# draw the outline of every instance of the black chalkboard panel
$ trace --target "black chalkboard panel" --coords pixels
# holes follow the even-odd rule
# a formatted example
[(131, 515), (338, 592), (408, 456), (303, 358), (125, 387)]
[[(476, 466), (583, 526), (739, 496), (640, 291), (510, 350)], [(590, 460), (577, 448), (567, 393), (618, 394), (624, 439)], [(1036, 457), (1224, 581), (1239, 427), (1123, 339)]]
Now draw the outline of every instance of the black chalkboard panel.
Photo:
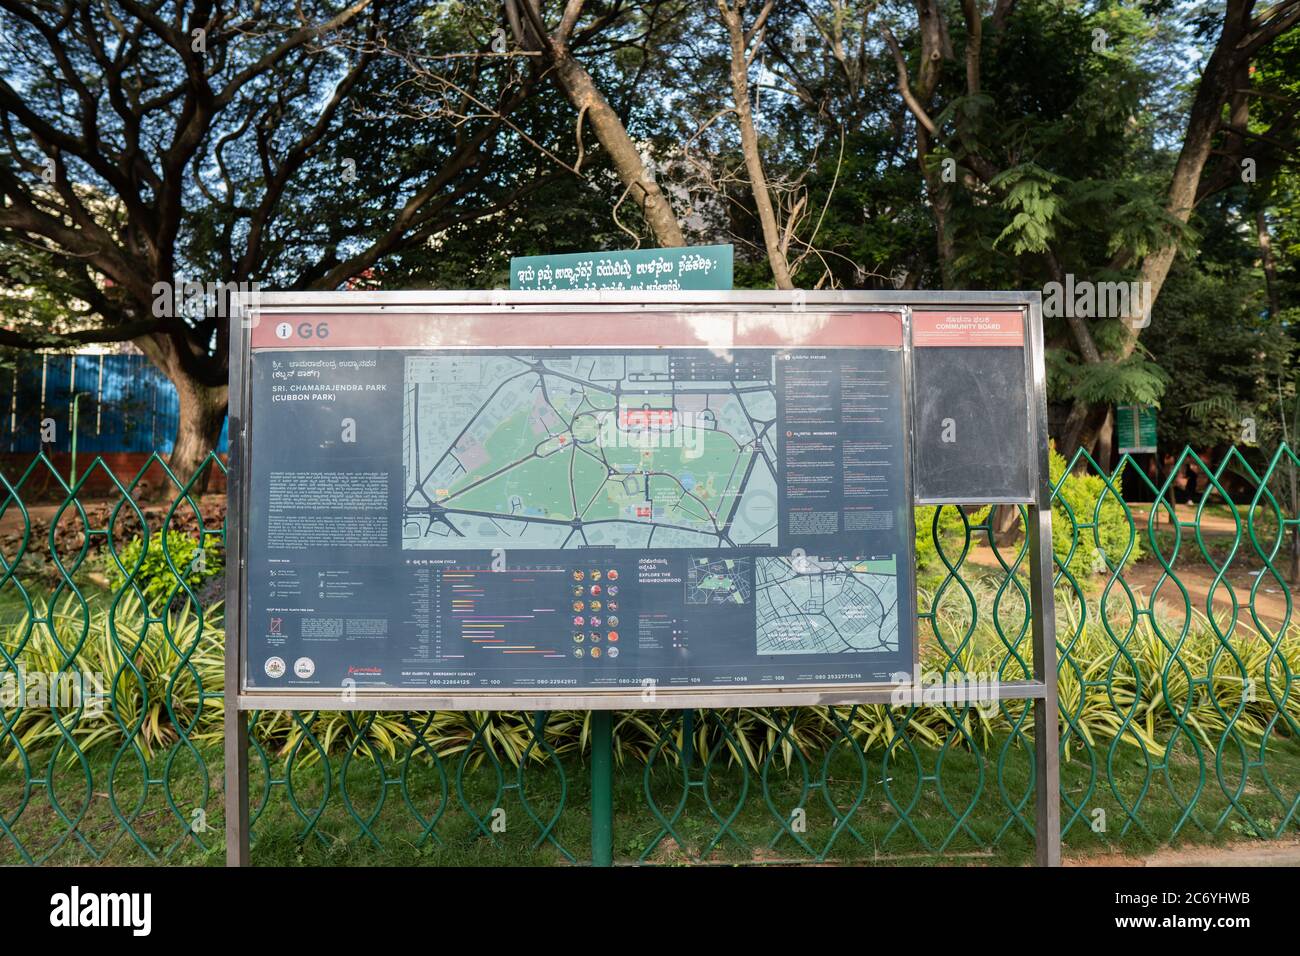
[(919, 500), (986, 501), (996, 499), (1032, 500), (1029, 456), (1031, 448), (1024, 349), (1016, 347), (994, 346), (917, 347), (913, 354), (915, 497)]

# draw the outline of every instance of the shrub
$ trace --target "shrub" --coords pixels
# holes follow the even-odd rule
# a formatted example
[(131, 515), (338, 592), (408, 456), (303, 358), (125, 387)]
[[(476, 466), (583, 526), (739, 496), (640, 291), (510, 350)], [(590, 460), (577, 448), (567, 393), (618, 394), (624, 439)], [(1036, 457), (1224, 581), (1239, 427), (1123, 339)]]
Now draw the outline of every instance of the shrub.
[[(130, 589), (114, 607), (97, 598), (87, 603), (71, 593), (53, 605), (35, 599), (33, 612), (0, 629), (0, 646), (25, 674), (67, 674), (88, 698), (58, 708), (59, 721), (49, 706), (27, 706), (30, 689), (11, 666), (0, 668), (0, 707), (10, 734), (0, 750), (0, 757), (12, 765), (40, 746), (66, 741), (65, 732), (86, 752), (102, 745), (115, 750), (122, 746), (130, 728), (133, 742), (147, 758), (178, 743), (186, 729), (191, 739), (221, 740), (223, 707), (220, 695), (224, 679), (222, 606), (218, 603), (198, 614), (189, 602), (166, 615), (167, 630)], [(66, 760), (76, 761), (76, 750), (66, 746)]]
[[(943, 554), (955, 565), (961, 550), (961, 542), (965, 532), (966, 523), (973, 527), (982, 523), (987, 519), (991, 507), (986, 506), (967, 514), (964, 524), (961, 510), (955, 506), (917, 506), (915, 510), (915, 550), (918, 584), (931, 589), (936, 588), (948, 572), (941, 559), (936, 538), (943, 543)], [(935, 513), (939, 512), (938, 529), (934, 527)]]
[[(1057, 560), (1064, 563), (1068, 555), (1068, 571), (1082, 587), (1090, 583), (1093, 575), (1106, 574), (1135, 563), (1143, 556), (1136, 524), (1131, 519), (1125, 505), (1097, 474), (1066, 473), (1066, 462), (1053, 445), (1050, 450), (1050, 479), (1056, 491), (1053, 507), (1052, 524), (1053, 550)], [(1113, 480), (1113, 487), (1119, 491), (1122, 469)], [(1094, 523), (1096, 527), (1077, 527)]]
[[(121, 567), (106, 550), (103, 558), (105, 570), (114, 592), (119, 591), (129, 582), (142, 592), (146, 601), (152, 606), (162, 601), (171, 601), (178, 593), (183, 595), (176, 570), (182, 573), (191, 589), (224, 572), (224, 549), (218, 535), (205, 535), (202, 559), (198, 560), (198, 538), (177, 530), (166, 534), (166, 548), (154, 536), (141, 562), (141, 550), (144, 546), (143, 538), (137, 535), (117, 554)], [(165, 551), (170, 555), (170, 566)]]
[[(1274, 646), (1246, 630), (1229, 640), (1235, 656), (1228, 655), (1207, 618), (1194, 610), (1176, 662), (1169, 652), (1182, 627), (1181, 615), (1143, 617), (1121, 654), (1116, 639), (1094, 623), (1083, 622), (1068, 592), (1058, 592), (1058, 632), (1070, 636), (1071, 653), (1060, 669), (1062, 732), (1070, 744), (1063, 759), (1085, 739), (1097, 750), (1117, 740), (1162, 760), (1168, 748), (1196, 739), (1212, 754), (1231, 714), (1239, 739), (1254, 747), (1271, 732), (1270, 745), (1289, 737), (1300, 724), (1300, 695), (1282, 692), (1282, 675), (1300, 670), (1300, 635), (1292, 633)], [(61, 731), (50, 708), (20, 707), (0, 696), (0, 711), (11, 733), (0, 754), (9, 767), (71, 735), (83, 750), (122, 750), (128, 732), (145, 757), (173, 749), (184, 752), (183, 736), (195, 744), (217, 748), (222, 741), (223, 629), (220, 603), (206, 610), (200, 620), (190, 604), (168, 614), (170, 640), (134, 594), (128, 592), (114, 609), (65, 597), (52, 610), (39, 601), (34, 614), (0, 630), (0, 646), (28, 672), (68, 672), (67, 648), (78, 647), (75, 671), (101, 677), (107, 697), (100, 713), (60, 711)], [(990, 748), (1015, 730), (1025, 734), (1033, 724), (1025, 701), (1004, 701), (996, 709), (921, 707), (910, 714), (904, 732), (888, 706), (778, 708), (696, 712), (695, 751), (758, 770), (770, 754), (776, 768), (787, 769), (798, 764), (795, 748), (812, 755), (842, 742), (840, 727), (847, 725), (860, 747), (878, 751), (906, 737), (925, 747)], [(321, 712), (313, 714), (267, 711), (259, 714), (251, 732), (268, 756), (284, 759), (297, 748), (295, 766), (308, 766), (354, 747), (355, 760), (396, 759), (410, 747), (427, 748), (444, 760), (485, 761), (489, 750), (505, 767), (549, 756), (531, 737), (532, 714), (508, 712)], [(999, 673), (1003, 681), (1027, 678), (990, 625), (996, 613), (1006, 634), (1020, 633), (1021, 608), (994, 609), (992, 585), (978, 583), (972, 590), (974, 606), (953, 605), (940, 610), (935, 623), (953, 649), (970, 627), (975, 629), (959, 659), (952, 662), (933, 640), (922, 643), (922, 672)], [(657, 739), (668, 718), (650, 712), (624, 711), (615, 716), (614, 747), (619, 763), (677, 765), (684, 727), (678, 720), (668, 747)], [(559, 755), (580, 755), (589, 746), (589, 712), (552, 711), (546, 724), (545, 741)], [(15, 687), (12, 671), (0, 668), (0, 690)], [(1261, 690), (1243, 702), (1243, 680)], [(1122, 715), (1136, 704), (1133, 720), (1125, 726)], [(1021, 638), (1020, 652), (1028, 661), (1028, 636)], [(1201, 683), (1190, 689), (1183, 667)], [(78, 755), (68, 746), (63, 757), (72, 764)], [(1174, 711), (1181, 711), (1186, 731), (1177, 726)], [(38, 622), (49, 617), (54, 633)]]

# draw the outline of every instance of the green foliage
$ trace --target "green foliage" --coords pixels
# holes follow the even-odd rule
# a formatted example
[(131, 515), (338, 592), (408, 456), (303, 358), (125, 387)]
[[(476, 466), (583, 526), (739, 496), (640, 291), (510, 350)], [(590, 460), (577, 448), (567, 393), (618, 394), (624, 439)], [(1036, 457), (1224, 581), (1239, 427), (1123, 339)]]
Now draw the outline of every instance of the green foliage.
[(989, 506), (964, 514), (960, 507), (950, 506), (917, 506), (914, 513), (916, 561), (918, 584), (927, 588), (935, 588), (948, 573), (940, 555), (940, 545), (949, 562), (955, 564), (960, 556), (967, 527), (974, 528), (987, 520), (990, 510)]
[[(1053, 551), (1059, 562), (1065, 564), (1070, 574), (1081, 587), (1101, 584), (1094, 576), (1111, 573), (1133, 564), (1143, 556), (1136, 527), (1125, 503), (1115, 495), (1121, 486), (1119, 476), (1114, 481), (1115, 491), (1111, 491), (1100, 476), (1086, 473), (1067, 472), (1067, 463), (1052, 445), (1050, 452), (1050, 480), (1056, 490), (1052, 518)], [(1078, 527), (1089, 524), (1096, 525), (1090, 528)]]
[[(224, 678), (222, 606), (219, 602), (197, 614), (191, 602), (166, 615), (167, 637), (162, 625), (130, 589), (115, 606), (100, 602), (86, 603), (71, 593), (53, 605), (34, 599), (34, 613), (0, 629), (0, 643), (6, 655), (16, 660), (26, 676), (20, 683), (11, 667), (0, 668), (4, 722), (24, 750), (63, 740), (69, 762), (76, 761), (76, 749), (65, 745), (69, 737), (85, 752), (101, 745), (115, 750), (124, 742), (124, 727), (133, 730), (132, 739), (146, 757), (179, 742), (178, 726), (189, 730), (191, 738), (221, 739), (222, 712), (219, 696)], [(80, 706), (27, 706), (32, 694), (40, 691), (34, 675), (67, 674), (81, 691)], [(22, 760), (19, 748), (7, 748), (9, 763)], [(69, 661), (70, 648), (77, 648), (75, 659)], [(50, 628), (38, 622), (48, 616)]]
[(180, 531), (167, 532), (165, 548), (158, 540), (152, 541), (142, 559), (143, 539), (138, 534), (120, 551), (116, 560), (107, 552), (103, 559), (105, 571), (115, 592), (120, 590), (130, 582), (133, 591), (137, 589), (150, 605), (172, 600), (178, 593), (184, 595), (179, 582), (182, 576), (191, 589), (224, 572), (224, 548), (219, 535), (205, 534), (203, 553), (198, 555), (198, 538)]
[(1173, 372), (1161, 400), (1158, 441), (1164, 447), (1180, 447), (1187, 442), (1200, 449), (1244, 442), (1244, 420), (1254, 419), (1257, 447), (1271, 449), (1296, 433), (1282, 424), (1294, 420), (1296, 385), (1295, 363), (1300, 354), (1292, 331), (1300, 313), (1285, 311), (1271, 318), (1262, 314), (1266, 308), (1261, 284), (1249, 274), (1255, 250), (1242, 246), (1228, 209), (1205, 209), (1202, 216), (1224, 221), (1208, 224), (1207, 239), (1221, 246), (1211, 262), (1209, 256), (1176, 263), (1153, 310), (1152, 323), (1142, 336), (1155, 361)]
[(1081, 362), (1075, 353), (1052, 349), (1049, 357), (1052, 367), (1052, 383), (1063, 397), (1078, 398), (1090, 404), (1147, 404), (1158, 405), (1170, 380), (1169, 374), (1139, 349), (1125, 359), (1092, 363)]
[(1031, 162), (1003, 171), (990, 182), (990, 187), (1004, 193), (1002, 207), (1014, 214), (1012, 219), (993, 242), (994, 249), (1007, 240), (1014, 255), (1043, 252), (1049, 248), (1055, 238), (1058, 227), (1072, 225), (1061, 213), (1061, 199), (1054, 191), (1061, 178)]
[[(146, 624), (146, 607), (129, 593), (116, 607), (86, 607), (69, 594), (50, 613), (53, 634), (28, 616), (0, 634), (0, 646), (30, 673), (68, 671), (65, 647), (74, 647), (88, 622), (88, 637), (76, 656), (77, 671), (102, 678), (102, 708), (58, 711), (62, 732), (50, 707), (21, 707), (5, 698), (2, 717), (27, 752), (64, 740), (69, 763), (77, 760), (69, 735), (83, 752), (120, 749), (128, 733), (146, 758), (180, 744), (183, 728), (193, 744), (219, 745), (222, 739), (223, 627), (220, 603), (196, 616), (190, 604), (168, 616), (169, 641), (158, 622)], [(1075, 595), (1062, 589), (1057, 593), (1058, 632), (1071, 634), (1070, 667), (1061, 668), (1062, 710), (1072, 716), (1063, 733), (1097, 747), (1115, 738), (1161, 757), (1175, 727), (1172, 700), (1197, 738), (1213, 751), (1228, 715), (1240, 710), (1233, 727), (1246, 740), (1258, 740), (1277, 710), (1267, 693), (1241, 703), (1242, 670), (1222, 662), (1223, 645), (1206, 617), (1194, 609), (1176, 663), (1168, 652), (1182, 628), (1181, 615), (1142, 617), (1118, 667), (1116, 643), (1100, 625), (1095, 604), (1080, 623)], [(459, 760), (469, 750), (472, 767), (485, 761), (490, 751), (505, 767), (550, 759), (531, 732), (536, 715), (516, 712), (356, 713), (322, 712), (304, 722), (291, 712), (263, 712), (249, 730), (268, 754), (282, 760), (297, 748), (295, 766), (306, 767), (349, 749), (361, 737), (358, 754), (397, 759), (411, 746), (426, 746), (444, 760)], [(698, 715), (694, 731), (695, 753), (720, 753), (720, 760), (759, 771), (769, 755), (779, 769), (797, 765), (797, 752), (822, 752), (840, 740), (838, 722), (846, 722), (861, 748), (878, 750), (896, 740), (897, 727), (885, 704), (854, 708), (777, 708), (726, 712), (727, 735), (706, 711)], [(921, 637), (922, 684), (947, 674), (996, 675), (1002, 680), (1025, 679), (991, 624), (996, 618), (1005, 633), (1019, 633), (1024, 606), (1005, 601), (996, 610), (991, 582), (968, 578), (973, 597), (951, 588), (935, 608), (933, 634)], [(1023, 718), (1022, 733), (1033, 725), (1024, 701), (1004, 701), (1000, 706), (972, 708), (920, 707), (908, 717), (909, 736), (921, 746), (991, 746)], [(642, 764), (653, 754), (658, 761), (674, 764), (684, 742), (682, 722), (672, 729), (673, 748), (659, 745), (659, 722), (647, 711), (618, 712), (612, 742), (619, 764)], [(1300, 669), (1300, 635), (1290, 634), (1275, 651), (1246, 631), (1230, 640), (1247, 678), (1263, 689), (1283, 668)], [(589, 711), (554, 711), (546, 722), (545, 743), (559, 756), (584, 754), (590, 743)], [(1213, 676), (1212, 684), (1193, 693), (1186, 674)], [(1292, 693), (1284, 705), (1291, 719), (1300, 719), (1300, 698)], [(923, 607), (935, 606), (934, 592), (922, 591)], [(969, 633), (966, 650), (954, 656), (943, 648), (958, 648)], [(11, 675), (0, 684), (12, 695), (15, 682)], [(38, 602), (36, 617), (45, 618), (48, 607)], [(1135, 699), (1135, 719), (1123, 726)], [(21, 760), (15, 747), (7, 761)]]

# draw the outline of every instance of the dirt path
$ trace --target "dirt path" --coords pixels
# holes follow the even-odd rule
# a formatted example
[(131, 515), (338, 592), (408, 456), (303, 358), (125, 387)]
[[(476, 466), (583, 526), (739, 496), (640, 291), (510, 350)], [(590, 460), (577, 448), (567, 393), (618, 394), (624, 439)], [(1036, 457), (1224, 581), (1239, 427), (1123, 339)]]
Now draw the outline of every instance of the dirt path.
[[(1184, 543), (1182, 555), (1172, 566), (1178, 580), (1186, 590), (1193, 608), (1203, 614), (1212, 613), (1221, 620), (1232, 613), (1234, 594), (1238, 607), (1237, 629), (1258, 630), (1250, 614), (1252, 588), (1264, 577), (1254, 595), (1254, 609), (1262, 624), (1275, 634), (1287, 616), (1287, 592), (1270, 574), (1264, 574), (1262, 563), (1250, 548), (1239, 551), (1228, 568), (1224, 580), (1215, 586), (1216, 572), (1206, 561), (1192, 541)], [(1160, 583), (1165, 571), (1158, 561), (1148, 557), (1123, 572), (1123, 578), (1134, 591), (1140, 602), (1145, 602), (1160, 584), (1156, 605), (1164, 605), (1175, 619), (1180, 619), (1184, 608), (1182, 592), (1172, 578)], [(1237, 530), (1229, 516), (1206, 514), (1201, 519), (1201, 534), (1209, 546), (1230, 544)], [(986, 540), (974, 538), (968, 560), (982, 567), (997, 570), (1000, 566)], [(1149, 505), (1130, 505), (1140, 529), (1145, 527)], [(1181, 504), (1177, 509), (1178, 521), (1185, 522), (1195, 521), (1195, 508)], [(1212, 588), (1215, 594), (1212, 604), (1208, 600)], [(1160, 527), (1169, 530), (1166, 519)], [(1298, 611), (1292, 610), (1292, 625)]]
[[(1194, 608), (1203, 613), (1213, 612), (1216, 617), (1231, 614), (1234, 594), (1239, 608), (1238, 626), (1258, 630), (1250, 614), (1251, 592), (1258, 580), (1258, 572), (1247, 570), (1236, 571), (1230, 568), (1225, 579), (1232, 589), (1232, 595), (1222, 582), (1215, 588), (1215, 572), (1204, 565), (1188, 565), (1184, 567), (1176, 564), (1174, 569)], [(1253, 607), (1262, 624), (1274, 633), (1281, 627), (1287, 613), (1286, 592), (1267, 576), (1254, 594)], [(1123, 573), (1125, 580), (1144, 596), (1152, 594), (1164, 572), (1158, 563), (1146, 561)], [(1176, 583), (1167, 579), (1160, 589), (1156, 605), (1165, 605), (1173, 614), (1181, 614), (1184, 605), (1182, 595)], [(1215, 591), (1214, 602), (1209, 604), (1209, 594), (1212, 587)]]
[(1120, 852), (1072, 856), (1067, 855), (1063, 860), (1065, 866), (1097, 867), (1108, 866), (1131, 867), (1287, 867), (1300, 866), (1300, 836), (1267, 842), (1255, 841), (1242, 841), (1223, 846), (1205, 847), (1166, 848), (1144, 856), (1131, 855)]

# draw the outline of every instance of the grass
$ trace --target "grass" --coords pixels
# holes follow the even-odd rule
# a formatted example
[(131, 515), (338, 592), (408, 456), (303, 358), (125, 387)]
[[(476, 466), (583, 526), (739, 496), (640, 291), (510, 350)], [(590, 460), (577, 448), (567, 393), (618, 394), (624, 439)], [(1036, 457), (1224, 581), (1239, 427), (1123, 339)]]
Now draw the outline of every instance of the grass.
[[(16, 584), (11, 580), (0, 587), (0, 629), (13, 626), (23, 620), (28, 609)], [(92, 608), (106, 606), (112, 599), (113, 593), (93, 570), (80, 571), (72, 576), (78, 590)], [(36, 580), (19, 575), (31, 599), (35, 603), (49, 599), (60, 579), (43, 578)], [(65, 582), (62, 594), (72, 593)]]
[[(499, 797), (497, 776), (486, 763), (465, 776), (463, 799), (486, 824), (498, 804), (505, 812), (505, 833), (485, 836), (462, 805), (454, 777), (458, 755), (444, 756), (447, 789), (427, 758), (413, 759), (407, 771), (415, 811), (430, 819), (443, 806), (433, 839), (427, 836), (395, 782), (405, 771), (400, 759), (386, 758), (382, 775), (362, 754), (347, 769), (347, 794), (355, 813), (368, 821), (369, 836), (349, 814), (337, 784), (348, 735), (333, 747), (328, 800), (322, 764), (301, 763), (293, 773), (293, 794), (309, 816), (324, 804), (315, 830), (292, 809), (285, 781), (273, 783), (265, 813), (257, 820), (254, 862), (270, 865), (550, 865), (590, 859), (590, 775), (575, 742), (556, 762), (529, 764), (526, 789), (537, 814), (547, 820), (559, 805), (562, 767), (567, 807), (552, 832), (567, 854), (538, 838), (508, 766)], [(1073, 821), (1064, 841), (1067, 854), (1148, 853), (1169, 843), (1200, 845), (1263, 837), (1280, 829), (1289, 810), (1269, 790), (1270, 783), (1288, 801), (1300, 794), (1300, 743), (1276, 729), (1263, 767), (1250, 768), (1235, 812), (1216, 776), (1235, 792), (1243, 760), (1227, 746), (1221, 768), (1214, 765), (1215, 709), (1198, 702), (1190, 712), (1205, 733), (1200, 759), (1186, 738), (1170, 747), (1168, 709), (1155, 682), (1145, 680), (1138, 708), (1151, 757), (1144, 756), (1134, 732), (1113, 739), (1116, 710), (1127, 710), (1134, 688), (1125, 665), (1110, 666), (1115, 650), (1090, 608), (1089, 625), (1075, 644), (1078, 660), (1100, 665), (1119, 703), (1092, 686), (1079, 719), (1094, 741), (1093, 756), (1074, 743), (1062, 763), (1062, 821)], [(177, 865), (216, 865), (224, 862), (220, 752), (212, 741), (193, 752), (161, 750), (147, 759), (126, 755), (112, 768), (118, 737), (105, 736), (82, 763), (51, 759), (50, 738), (32, 743), (30, 788), (18, 762), (0, 763), (0, 815), (34, 856), (59, 864), (151, 863), (151, 853)], [(932, 712), (912, 725), (924, 780), (901, 750), (885, 772), (879, 734), (868, 744), (865, 794), (849, 820), (862, 842), (843, 830), (828, 853), (831, 862), (1023, 864), (1033, 859), (1030, 755), (1018, 745), (1007, 747), (1005, 722), (979, 725), (984, 759), (954, 745), (944, 752), (921, 742), (925, 732), (942, 736), (945, 724)], [(782, 820), (798, 808), (806, 812), (808, 849), (798, 845), (766, 804), (762, 776), (751, 769), (742, 802), (744, 774), (722, 760), (709, 779), (707, 797), (739, 838), (721, 837), (696, 772), (675, 838), (661, 839), (661, 826), (645, 802), (641, 762), (631, 757), (614, 772), (615, 860), (673, 865), (704, 859), (719, 863), (808, 862), (824, 851), (837, 823), (820, 790), (804, 791), (798, 763), (770, 770), (766, 792)], [(841, 808), (853, 803), (864, 773), (856, 756), (842, 746), (829, 764), (827, 791)], [(938, 609), (937, 624), (951, 645), (958, 644), (969, 614), (964, 599), (953, 590)], [(1209, 672), (1208, 655), (1219, 647), (1199, 620), (1180, 657), (1198, 675)], [(654, 801), (670, 817), (682, 793), (681, 772), (661, 765), (652, 778)], [(1235, 669), (1225, 659), (1215, 669), (1214, 697), (1230, 713), (1242, 693)], [(0, 628), (21, 619), (27, 608), (11, 585), (0, 589)], [(1238, 633), (1233, 644), (1256, 674), (1267, 649), (1252, 634)], [(272, 732), (267, 714), (274, 772), (283, 773), (283, 748), (293, 741), (283, 718)], [(1133, 638), (1127, 648), (1150, 658), (1147, 675), (1161, 672), (1163, 654), (1155, 642)], [(1238, 720), (1243, 730), (1268, 718), (1272, 706), (1262, 699)], [(185, 829), (195, 807), (207, 812), (202, 848)], [(24, 860), (0, 828), (0, 865)], [(111, 800), (133, 822), (144, 846), (136, 844), (112, 813)], [(820, 723), (809, 718), (795, 727), (816, 750)], [(991, 620), (990, 588), (978, 588), (981, 621)], [(255, 804), (262, 799), (266, 776), (254, 765), (252, 793)], [(980, 653), (1000, 655), (998, 643), (981, 631)], [(104, 607), (106, 592), (86, 582), (92, 607)], [(908, 813), (906, 823), (889, 801), (885, 784)], [(1063, 678), (1063, 704), (1072, 707), (1076, 693)], [(1112, 627), (1125, 630), (1123, 609), (1113, 609)], [(169, 806), (160, 781), (167, 778), (178, 812)], [(920, 629), (923, 644), (934, 649), (928, 626)], [(995, 765), (1005, 749), (1006, 763), (999, 781)], [(809, 773), (819, 773), (821, 753), (814, 753)], [(173, 666), (164, 661), (154, 669), (166, 678)], [(69, 836), (65, 817), (76, 822), (77, 836)], [(1068, 615), (1071, 602), (1058, 600), (1058, 612)], [(1300, 826), (1292, 817), (1284, 829), (1294, 834)], [(1005, 801), (1022, 805), (1017, 820)], [(1195, 799), (1195, 812), (1184, 820), (1186, 806)], [(967, 669), (984, 670), (973, 657)], [(154, 687), (150, 701), (166, 696)]]
[[(426, 839), (397, 786), (383, 786), (373, 764), (358, 758), (348, 770), (348, 795), (356, 812), (370, 823), (373, 842), (348, 814), (338, 788), (339, 758), (335, 758), (331, 794), (315, 832), (303, 838), (304, 826), (279, 784), (257, 826), (252, 860), (258, 865), (565, 865), (571, 860), (550, 844), (534, 847), (539, 831), (528, 818), (517, 790), (504, 791), (505, 832), (488, 839), (457, 800), (453, 762), (449, 762), (446, 811), (435, 827), (436, 839)], [(993, 764), (1004, 740), (997, 740), (984, 764), (968, 751), (952, 750), (943, 757), (942, 780), (947, 809), (933, 781), (920, 785), (906, 758), (891, 764), (889, 778), (897, 802), (910, 805), (914, 832), (900, 822), (882, 787), (880, 750), (868, 752), (866, 795), (850, 820), (862, 843), (843, 830), (829, 855), (830, 862), (888, 864), (968, 863), (1016, 865), (1032, 862), (1034, 842), (1000, 798)], [(1262, 836), (1235, 812), (1219, 823), (1229, 805), (1210, 766), (1194, 814), (1174, 840), (1169, 838), (1185, 812), (1166, 788), (1163, 770), (1148, 767), (1136, 747), (1120, 744), (1111, 757), (1110, 779), (1131, 809), (1145, 787), (1136, 825), (1105, 781), (1106, 747), (1098, 748), (1095, 777), (1082, 750), (1061, 765), (1065, 797), (1085, 809), (1063, 840), (1066, 854), (1087, 856), (1116, 850), (1139, 856), (1167, 845), (1215, 845)], [(719, 826), (705, 805), (702, 788), (694, 786), (677, 828), (685, 847), (669, 839), (655, 843), (661, 827), (644, 802), (642, 768), (626, 765), (614, 773), (614, 847), (616, 863), (687, 864), (717, 836)], [(114, 790), (124, 813), (136, 812), (136, 826), (144, 842), (161, 856), (175, 844), (167, 862), (182, 865), (218, 865), (224, 862), (220, 755), (211, 749), (203, 754), (211, 783), (204, 851), (187, 834), (156, 784), (139, 807), (140, 771), (129, 759), (120, 764)], [(55, 792), (69, 817), (82, 812), (79, 830), (109, 864), (148, 864), (152, 861), (113, 818), (107, 793), (110, 755), (101, 750), (87, 759), (97, 785), (88, 798), (80, 769), (60, 761), (54, 772)], [(725, 837), (706, 861), (717, 863), (806, 863), (814, 856), (796, 845), (767, 808), (759, 775), (750, 775), (748, 793), (731, 826), (741, 842)], [(563, 761), (568, 805), (555, 826), (555, 837), (580, 864), (590, 859), (589, 773), (584, 763), (570, 757)], [(817, 791), (803, 796), (797, 766), (790, 772), (773, 769), (767, 782), (771, 800), (784, 815), (801, 806), (806, 810), (806, 841), (819, 852), (831, 837), (836, 821)], [(47, 851), (67, 829), (39, 785), (15, 826), (17, 835), (35, 852)], [(1300, 743), (1287, 739), (1270, 750), (1265, 764), (1275, 786), (1285, 795), (1300, 793)], [(1238, 803), (1271, 835), (1285, 812), (1254, 769)], [(538, 815), (548, 819), (559, 805), (559, 779), (553, 764), (536, 764), (527, 770), (527, 795)], [(485, 765), (466, 775), (464, 799), (488, 825), (497, 802), (497, 776)], [(428, 761), (415, 761), (409, 775), (413, 802), (428, 819), (442, 799), (440, 781)], [(862, 779), (858, 761), (843, 748), (830, 765), (829, 788), (842, 807), (850, 803)], [(1200, 775), (1192, 751), (1183, 745), (1170, 750), (1167, 779), (1185, 803), (1194, 792)], [(741, 796), (741, 777), (734, 765), (710, 775), (709, 797), (722, 816), (728, 816)], [(309, 815), (321, 804), (325, 779), (319, 764), (294, 772), (294, 796)], [(1029, 790), (1030, 755), (1013, 746), (1001, 781), (1014, 801)], [(175, 770), (173, 796), (184, 815), (203, 797), (199, 774), (186, 767)], [(680, 773), (665, 767), (651, 778), (656, 801), (668, 814), (680, 796)], [(16, 773), (0, 774), (0, 813), (11, 823), (24, 792)], [(95, 864), (94, 856), (72, 837), (48, 861), (64, 865)], [(22, 863), (10, 840), (0, 840), (0, 864)], [(251, 793), (260, 802), (266, 777), (254, 766)], [(1240, 761), (1225, 759), (1225, 779), (1236, 781)], [(938, 752), (917, 748), (930, 774)], [(1106, 832), (1093, 832), (1097, 809), (1105, 812)], [(150, 777), (162, 778), (164, 759), (151, 761)], [(403, 769), (389, 761), (385, 775), (392, 782)], [(1032, 796), (1021, 813), (1032, 823)], [(1063, 821), (1073, 811), (1062, 803)], [(1300, 831), (1294, 818), (1287, 831)]]

